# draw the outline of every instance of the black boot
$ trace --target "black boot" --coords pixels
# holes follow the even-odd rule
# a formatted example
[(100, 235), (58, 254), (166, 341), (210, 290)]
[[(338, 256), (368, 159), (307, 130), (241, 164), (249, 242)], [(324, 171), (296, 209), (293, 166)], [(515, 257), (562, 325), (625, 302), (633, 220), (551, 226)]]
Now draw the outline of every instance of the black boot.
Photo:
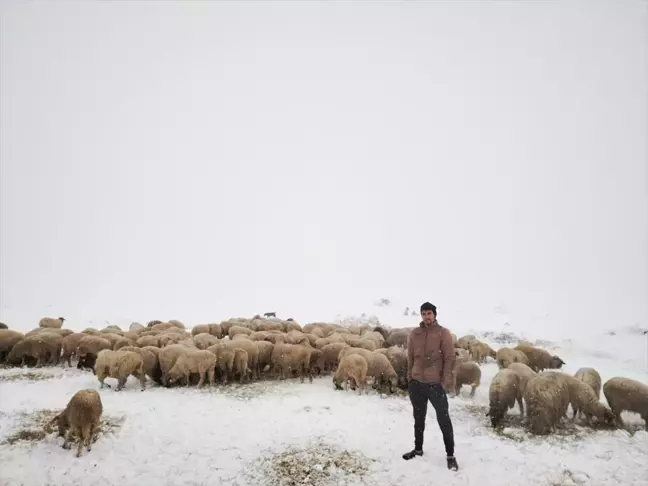
[(404, 460), (408, 460), (412, 459), (417, 456), (422, 456), (424, 451), (415, 449), (406, 453), (402, 456)]
[(456, 460), (452, 455), (452, 457), (448, 456), (447, 459), (447, 466), (449, 470), (452, 470), (457, 471), (458, 469), (458, 464)]

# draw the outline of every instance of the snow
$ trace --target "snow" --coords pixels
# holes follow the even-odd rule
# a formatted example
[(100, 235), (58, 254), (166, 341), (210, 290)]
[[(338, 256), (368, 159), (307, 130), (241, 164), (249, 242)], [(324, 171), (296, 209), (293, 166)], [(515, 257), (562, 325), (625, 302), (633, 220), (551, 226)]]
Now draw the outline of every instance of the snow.
[[(466, 386), (459, 397), (449, 398), (460, 472), (446, 470), (442, 439), (435, 421), (433, 407), (429, 408), (423, 457), (405, 462), (400, 455), (413, 447), (413, 418), (407, 397), (334, 391), (330, 377), (316, 378), (313, 383), (300, 384), (298, 380), (268, 381), (210, 389), (183, 388), (165, 389), (151, 385), (142, 393), (132, 377), (122, 393), (100, 388), (94, 375), (74, 369), (49, 368), (30, 372), (52, 374), (51, 379), (32, 381), (5, 379), (27, 371), (16, 369), (0, 370), (0, 483), (5, 486), (101, 484), (105, 485), (172, 484), (200, 485), (205, 484), (268, 485), (268, 457), (298, 451), (296, 458), (319, 458), (320, 463), (308, 465), (299, 460), (290, 466), (295, 475), (298, 468), (311, 467), (315, 478), (327, 464), (327, 450), (348, 455), (350, 461), (368, 469), (357, 477), (338, 468), (336, 479), (331, 484), (428, 485), (431, 479), (447, 485), (479, 484), (484, 485), (644, 485), (648, 472), (648, 436), (638, 415), (623, 413), (630, 431), (593, 430), (577, 425), (550, 437), (531, 437), (516, 424), (517, 407), (510, 411), (510, 425), (497, 435), (484, 416), (489, 384), (498, 368), (491, 361), (482, 367), (482, 383), (472, 400)], [(51, 434), (38, 443), (4, 443), (19, 424), (23, 413), (63, 408), (73, 393), (82, 388), (99, 389), (104, 406), (104, 416), (115, 422), (123, 421), (121, 428), (99, 438), (91, 451), (75, 459), (73, 451), (61, 449), (62, 440)], [(646, 355), (607, 356), (562, 343), (559, 351), (567, 363), (564, 371), (572, 373), (582, 365), (596, 366), (605, 380), (617, 374), (648, 382), (648, 369), (638, 365)], [(606, 336), (607, 349), (635, 349), (630, 344), (637, 339), (635, 335)]]

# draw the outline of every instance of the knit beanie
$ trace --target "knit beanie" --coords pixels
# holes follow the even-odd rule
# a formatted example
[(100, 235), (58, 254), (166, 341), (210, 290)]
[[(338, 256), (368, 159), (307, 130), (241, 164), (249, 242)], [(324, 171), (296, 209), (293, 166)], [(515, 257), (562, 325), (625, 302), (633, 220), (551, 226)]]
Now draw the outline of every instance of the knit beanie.
[(420, 309), (421, 313), (425, 311), (432, 311), (434, 314), (436, 318), (437, 315), (437, 307), (429, 302), (426, 302), (421, 305)]

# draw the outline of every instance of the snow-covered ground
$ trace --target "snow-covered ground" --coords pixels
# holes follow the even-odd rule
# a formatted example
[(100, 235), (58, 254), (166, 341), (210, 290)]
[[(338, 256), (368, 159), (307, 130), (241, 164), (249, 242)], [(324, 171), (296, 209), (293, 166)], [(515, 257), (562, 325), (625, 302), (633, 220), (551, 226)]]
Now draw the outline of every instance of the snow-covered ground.
[[(516, 422), (517, 408), (512, 410), (510, 426), (498, 434), (490, 427), (485, 415), (490, 381), (498, 369), (492, 361), (482, 367), (482, 384), (472, 400), (465, 388), (462, 395), (450, 400), (460, 472), (446, 470), (443, 445), (432, 407), (429, 407), (424, 457), (405, 462), (400, 455), (413, 447), (413, 422), (410, 403), (405, 396), (362, 395), (333, 389), (330, 377), (316, 379), (312, 384), (291, 380), (283, 382), (268, 381), (210, 389), (183, 388), (165, 389), (152, 386), (142, 393), (132, 377), (123, 392), (101, 389), (105, 420), (118, 427), (100, 437), (91, 451), (75, 459), (73, 451), (61, 449), (62, 440), (52, 433), (37, 441), (14, 441), (12, 436), (40, 411), (62, 409), (74, 392), (84, 388), (100, 389), (94, 375), (74, 369), (0, 370), (0, 482), (1, 486), (82, 485), (204, 485), (209, 484), (264, 485), (283, 473), (287, 479), (283, 484), (353, 484), (426, 486), (432, 482), (450, 485), (645, 485), (648, 474), (648, 433), (642, 429), (639, 416), (623, 413), (631, 431), (592, 430), (581, 426), (570, 427), (560, 434), (546, 438), (529, 436)], [(557, 343), (550, 345), (567, 363), (564, 370), (572, 374), (579, 366), (596, 366), (604, 381), (617, 374), (648, 382), (648, 336), (619, 333), (614, 336), (593, 336), (590, 343)], [(340, 466), (330, 483), (317, 482), (331, 457)], [(51, 380), (17, 380), (10, 376), (27, 372), (52, 373)], [(311, 470), (310, 480), (303, 480), (305, 467)], [(490, 340), (495, 348), (503, 345)]]

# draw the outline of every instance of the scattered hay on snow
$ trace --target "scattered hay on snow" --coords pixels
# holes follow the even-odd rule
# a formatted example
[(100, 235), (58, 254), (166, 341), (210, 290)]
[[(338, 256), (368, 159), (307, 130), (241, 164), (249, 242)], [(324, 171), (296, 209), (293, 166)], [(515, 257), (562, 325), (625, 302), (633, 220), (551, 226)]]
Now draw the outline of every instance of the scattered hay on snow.
[(339, 486), (361, 482), (368, 471), (370, 464), (376, 461), (356, 452), (348, 451), (337, 446), (317, 440), (309, 444), (304, 448), (291, 447), (280, 453), (272, 453), (255, 461), (247, 475), (254, 484), (273, 486), (294, 486), (298, 485), (321, 486)]
[[(4, 444), (13, 445), (20, 442), (29, 442), (33, 443), (45, 440), (48, 435), (59, 433), (55, 425), (52, 432), (47, 430), (47, 426), (61, 410), (51, 410), (45, 409), (28, 412), (23, 412), (19, 413), (18, 425), (8, 434), (2, 442)], [(98, 436), (115, 433), (122, 427), (125, 417), (117, 417), (102, 415), (100, 423), (100, 431)]]
[(34, 372), (16, 372), (18, 373), (4, 374), (0, 375), (0, 382), (32, 381), (41, 381), (55, 378), (56, 376), (50, 373)]

